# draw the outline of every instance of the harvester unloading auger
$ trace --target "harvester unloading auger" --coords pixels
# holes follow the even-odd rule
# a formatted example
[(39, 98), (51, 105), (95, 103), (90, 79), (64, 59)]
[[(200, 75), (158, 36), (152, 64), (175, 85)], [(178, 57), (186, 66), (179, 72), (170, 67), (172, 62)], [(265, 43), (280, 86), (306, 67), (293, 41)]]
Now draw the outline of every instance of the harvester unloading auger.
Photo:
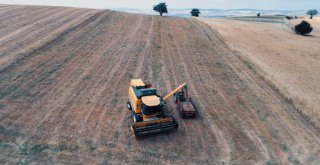
[(152, 88), (151, 84), (145, 85), (141, 79), (132, 79), (130, 83), (129, 92), (129, 100), (127, 103), (128, 110), (132, 110), (133, 124), (130, 126), (135, 135), (139, 135), (166, 130), (178, 128), (178, 124), (175, 118), (171, 115), (166, 114), (164, 111), (164, 105), (165, 101), (176, 93), (186, 85), (186, 83), (181, 85), (173, 91), (163, 98), (158, 95), (156, 89)]

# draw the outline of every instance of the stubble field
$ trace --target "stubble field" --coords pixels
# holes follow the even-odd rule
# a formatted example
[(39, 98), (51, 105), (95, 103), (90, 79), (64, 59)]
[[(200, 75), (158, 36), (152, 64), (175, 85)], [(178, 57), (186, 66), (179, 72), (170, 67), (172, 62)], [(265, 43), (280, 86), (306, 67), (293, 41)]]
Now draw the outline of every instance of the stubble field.
[[(117, 12), (106, 10), (91, 10), (87, 9), (0, 5), (0, 163), (77, 164), (232, 164), (297, 164), (301, 163), (316, 164), (320, 162), (320, 130), (312, 124), (284, 98), (240, 59), (237, 53), (230, 49), (220, 35), (205, 24), (195, 19), (152, 16)], [(129, 129), (132, 119), (126, 107), (128, 85), (131, 78), (141, 78), (146, 82), (152, 83), (159, 91), (160, 95), (165, 95), (183, 82), (187, 82), (192, 96), (199, 108), (199, 116), (195, 119), (181, 120), (171, 99), (169, 103), (173, 114), (178, 120), (180, 128), (176, 131), (166, 132), (136, 139)]]

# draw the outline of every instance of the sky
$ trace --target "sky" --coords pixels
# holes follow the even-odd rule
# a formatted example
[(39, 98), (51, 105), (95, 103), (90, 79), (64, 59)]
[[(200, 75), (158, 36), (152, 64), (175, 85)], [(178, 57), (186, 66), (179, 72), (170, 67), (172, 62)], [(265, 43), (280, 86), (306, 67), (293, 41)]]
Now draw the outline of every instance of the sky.
[(177, 9), (182, 8), (191, 8), (214, 9), (262, 9), (269, 10), (267, 9), (276, 10), (292, 10), (309, 9), (313, 8), (318, 9), (320, 8), (320, 0), (0, 0), (0, 4), (22, 4), (37, 5), (60, 6), (82, 7), (87, 8), (109, 9), (122, 8), (126, 8), (147, 9), (152, 8), (153, 5), (162, 2), (166, 2), (169, 8)]

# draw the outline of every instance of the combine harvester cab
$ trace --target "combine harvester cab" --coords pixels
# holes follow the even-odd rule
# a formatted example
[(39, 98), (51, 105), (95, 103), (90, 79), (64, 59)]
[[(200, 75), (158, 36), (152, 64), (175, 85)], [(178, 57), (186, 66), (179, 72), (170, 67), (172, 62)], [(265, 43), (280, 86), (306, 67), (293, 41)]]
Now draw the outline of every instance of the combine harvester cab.
[[(127, 104), (128, 109), (132, 111), (133, 122), (131, 126), (132, 131), (136, 135), (141, 135), (167, 130), (176, 129), (178, 128), (178, 124), (174, 117), (170, 115), (165, 111), (165, 107), (164, 103), (165, 99), (160, 97), (157, 93), (157, 89), (151, 88), (151, 84), (145, 85), (141, 79), (132, 79), (130, 83), (129, 92), (128, 91), (129, 96), (129, 100)], [(173, 95), (171, 93), (164, 98), (168, 98)]]
[(194, 102), (191, 97), (189, 97), (188, 91), (188, 87), (187, 86), (183, 86), (185, 87), (181, 89), (176, 93), (174, 95), (174, 102), (176, 103), (178, 111), (179, 111), (181, 118), (183, 118), (183, 119), (187, 117), (195, 118), (198, 112), (198, 111)]

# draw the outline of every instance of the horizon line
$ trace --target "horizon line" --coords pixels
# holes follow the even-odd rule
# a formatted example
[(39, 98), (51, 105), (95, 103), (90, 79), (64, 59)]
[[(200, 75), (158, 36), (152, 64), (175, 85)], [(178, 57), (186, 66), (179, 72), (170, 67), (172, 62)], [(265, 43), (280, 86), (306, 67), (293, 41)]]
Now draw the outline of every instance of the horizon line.
[[(152, 8), (136, 8), (126, 7), (106, 8), (102, 8), (86, 7), (72, 6), (54, 5), (48, 5), (30, 4), (13, 4), (15, 3), (6, 4), (0, 3), (0, 5), (16, 5), (33, 6), (44, 6), (61, 7), (69, 7), (78, 8), (95, 9), (107, 9), (111, 10), (122, 9), (139, 10), (152, 10)], [(273, 11), (271, 10), (278, 11), (295, 11), (310, 10), (308, 9), (267, 9), (249, 8), (197, 8), (195, 9), (208, 10), (251, 10), (268, 11)], [(192, 8), (169, 8), (168, 9), (175, 10), (179, 10), (194, 9)]]

